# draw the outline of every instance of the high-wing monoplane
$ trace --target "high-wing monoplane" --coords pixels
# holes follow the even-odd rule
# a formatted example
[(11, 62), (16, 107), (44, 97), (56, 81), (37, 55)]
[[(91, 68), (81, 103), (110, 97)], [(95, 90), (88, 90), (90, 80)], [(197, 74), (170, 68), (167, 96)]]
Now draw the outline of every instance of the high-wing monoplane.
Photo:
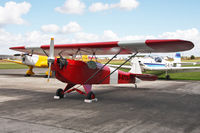
[[(122, 41), (102, 42), (88, 43), (66, 44), (60, 44), (54, 45), (54, 38), (51, 38), (50, 45), (42, 45), (38, 47), (25, 47), (27, 46), (12, 47), (9, 49), (20, 51), (22, 52), (48, 56), (48, 63), (51, 70), (55, 72), (55, 77), (59, 80), (67, 84), (64, 89), (57, 89), (55, 98), (63, 98), (65, 94), (75, 91), (86, 96), (85, 102), (91, 102), (96, 99), (92, 89), (92, 84), (125, 84), (136, 83), (137, 79), (151, 81), (158, 79), (156, 76), (148, 74), (143, 74), (141, 73), (139, 64), (134, 64), (130, 72), (125, 72), (117, 70), (127, 62), (133, 58), (139, 53), (160, 52), (173, 52), (189, 50), (193, 48), (194, 46), (192, 42), (183, 40), (156, 40), (134, 41)], [(97, 62), (92, 61), (84, 62), (76, 59), (76, 55), (94, 55), (92, 56), (101, 55), (113, 55), (113, 57), (109, 60), (104, 65)], [(115, 69), (108, 66), (107, 65), (110, 61), (114, 59), (118, 54), (132, 54), (125, 62)], [(64, 56), (72, 56), (72, 59), (65, 59)], [(84, 92), (78, 89), (82, 85), (85, 91)], [(78, 85), (78, 88), (73, 86)]]

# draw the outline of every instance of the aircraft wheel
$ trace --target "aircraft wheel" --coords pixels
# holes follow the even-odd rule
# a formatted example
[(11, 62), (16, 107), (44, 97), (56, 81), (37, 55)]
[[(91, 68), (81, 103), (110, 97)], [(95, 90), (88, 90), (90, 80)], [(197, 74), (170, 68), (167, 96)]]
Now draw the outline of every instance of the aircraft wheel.
[(133, 84), (135, 85), (135, 89), (137, 89), (137, 84)]
[(166, 79), (169, 80), (170, 80), (170, 75), (166, 75)]
[(88, 93), (86, 99), (91, 99), (89, 100), (94, 99), (95, 99), (95, 95), (92, 91)]
[(64, 93), (63, 89), (59, 88), (58, 90), (57, 88), (56, 95), (56, 96), (60, 96), (58, 97), (62, 98), (64, 97)]
[(27, 77), (30, 77), (32, 75), (29, 74), (27, 74), (23, 76)]

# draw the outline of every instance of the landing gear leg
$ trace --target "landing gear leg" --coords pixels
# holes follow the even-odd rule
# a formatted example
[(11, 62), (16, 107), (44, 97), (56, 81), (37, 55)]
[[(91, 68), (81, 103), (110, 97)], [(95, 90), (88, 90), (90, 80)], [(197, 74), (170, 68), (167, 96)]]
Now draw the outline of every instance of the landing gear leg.
[(92, 103), (93, 101), (97, 101), (97, 98), (95, 98), (95, 95), (91, 90), (87, 95), (85, 100), (83, 101), (87, 103)]
[(60, 88), (56, 91), (56, 96), (54, 96), (54, 99), (59, 99), (64, 98), (66, 93), (70, 93), (71, 92), (76, 91), (82, 95), (86, 96), (86, 100), (85, 98), (84, 102), (89, 103), (94, 102), (92, 101), (97, 101), (97, 98), (95, 98), (95, 94), (91, 91), (92, 85), (86, 84), (87, 85), (83, 85), (83, 86), (85, 90), (85, 92), (82, 91), (76, 88), (71, 88), (75, 86), (75, 84), (68, 84), (65, 88), (64, 90)]
[(166, 70), (166, 74), (165, 78), (168, 80), (170, 80), (170, 74), (169, 76), (167, 71)]
[[(48, 78), (48, 75), (49, 71), (48, 69), (45, 73), (45, 78)], [(50, 71), (50, 77), (52, 77), (52, 71)]]
[(27, 71), (25, 76), (29, 77), (30, 76), (34, 75), (35, 73), (33, 71), (33, 66), (29, 66), (29, 69)]
[(64, 90), (60, 88), (58, 90), (57, 88), (56, 95), (55, 97), (54, 95), (54, 99), (59, 99), (64, 98), (65, 92), (74, 86), (76, 85), (74, 84), (67, 84), (67, 85)]
[(93, 101), (97, 101), (97, 98), (95, 98), (95, 94), (91, 91), (92, 87), (92, 85), (90, 85), (86, 84), (88, 85), (83, 85), (84, 88), (86, 93), (86, 99), (83, 101), (87, 103), (92, 103)]

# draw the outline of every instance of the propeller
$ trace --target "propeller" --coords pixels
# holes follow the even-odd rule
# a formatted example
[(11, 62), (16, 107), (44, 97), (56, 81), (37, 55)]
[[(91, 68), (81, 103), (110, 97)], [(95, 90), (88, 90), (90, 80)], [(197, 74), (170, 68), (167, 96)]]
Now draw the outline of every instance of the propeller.
[(21, 56), (30, 55), (27, 53), (24, 53), (20, 54), (15, 54), (12, 56)]
[(20, 54), (14, 54), (14, 56), (23, 56)]
[(48, 71), (48, 80), (49, 82), (51, 68), (52, 62), (53, 64), (55, 59), (54, 56), (54, 38), (51, 38), (50, 47), (48, 61), (49, 66)]
[(31, 54), (27, 53), (23, 53), (19, 54), (14, 54), (13, 56), (17, 57), (18, 60), (18, 57), (21, 57), (22, 62), (25, 62), (25, 56), (29, 56)]

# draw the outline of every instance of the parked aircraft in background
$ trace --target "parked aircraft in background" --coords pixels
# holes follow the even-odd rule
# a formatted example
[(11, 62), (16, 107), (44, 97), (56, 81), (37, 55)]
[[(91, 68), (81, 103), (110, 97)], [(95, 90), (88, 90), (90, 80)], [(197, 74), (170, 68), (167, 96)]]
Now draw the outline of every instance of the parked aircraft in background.
[[(182, 67), (182, 64), (185, 64), (185, 62), (181, 62), (181, 57), (180, 53), (176, 53), (174, 60), (174, 61), (171, 62), (169, 61), (164, 60), (162, 63), (161, 58), (158, 57), (154, 59), (155, 61), (155, 63), (141, 62), (142, 69), (146, 70), (157, 71), (165, 71), (166, 73), (166, 79), (170, 79), (170, 75), (167, 73), (172, 72), (179, 72), (184, 71), (184, 72), (188, 71), (192, 71), (192, 70), (194, 71), (199, 70), (200, 72), (200, 67)], [(161, 61), (160, 63), (158, 62)]]
[[(25, 76), (31, 76), (35, 74), (33, 71), (33, 68), (48, 68), (48, 59), (47, 61), (48, 57), (47, 56), (43, 56), (34, 54), (16, 54), (13, 56), (20, 56), (21, 58), (21, 60), (12, 60), (4, 59), (4, 61), (6, 61), (15, 63), (19, 64), (26, 65), (30, 68), (27, 71)], [(48, 70), (46, 73), (46, 77), (48, 74)]]
[(174, 60), (172, 61), (168, 61), (168, 57), (163, 57), (154, 55), (150, 55), (143, 57), (138, 58), (138, 59), (140, 63), (149, 67), (159, 67), (157, 66), (164, 67), (166, 66), (171, 67), (181, 67), (183, 65), (194, 65), (198, 63), (194, 62), (182, 62), (181, 59), (181, 53), (177, 52), (174, 57)]
[[(94, 94), (92, 91), (92, 84), (122, 84), (131, 83), (135, 84), (137, 81), (137, 79), (151, 81), (158, 79), (156, 76), (148, 74), (141, 74), (139, 63), (136, 63), (129, 72), (125, 72), (117, 70), (127, 62), (133, 58), (139, 53), (162, 52), (175, 52), (189, 50), (193, 48), (194, 46), (192, 42), (183, 40), (156, 40), (134, 41), (124, 41), (102, 42), (88, 43), (66, 44), (60, 44), (54, 45), (54, 40), (52, 37), (50, 45), (42, 45), (39, 47), (27, 47), (23, 46), (17, 47), (11, 47), (10, 49), (23, 52), (44, 55), (48, 56), (49, 70), (55, 71), (55, 77), (62, 82), (67, 83), (67, 84), (64, 90), (59, 88), (56, 92), (55, 98), (59, 99), (64, 97), (64, 95), (73, 91), (77, 91), (81, 94), (86, 96), (85, 102), (91, 102), (96, 99)], [(76, 59), (77, 58), (67, 59), (63, 58), (63, 56), (71, 56), (76, 57), (77, 54), (84, 55), (110, 55), (114, 55), (108, 62), (104, 64), (104, 65), (94, 61), (88, 61), (87, 63)], [(117, 55), (122, 54), (133, 54), (123, 63), (119, 67), (115, 69), (106, 65), (114, 59)], [(78, 89), (82, 85), (85, 91), (84, 92)], [(76, 85), (80, 85), (77, 88), (72, 88)]]
[[(145, 70), (156, 71), (165, 71), (166, 73), (166, 79), (170, 79), (170, 75), (167, 73), (172, 72), (178, 72), (185, 71), (183, 72), (190, 71), (194, 71), (199, 70), (200, 72), (200, 67), (182, 67), (182, 64), (193, 64), (195, 63), (181, 62), (181, 54), (178, 52), (175, 54), (174, 61), (167, 61), (167, 59), (162, 57), (158, 56), (149, 55), (144, 57), (136, 57), (137, 59), (132, 60), (131, 63), (132, 64), (136, 63), (134, 62), (139, 62), (142, 70), (145, 71)], [(133, 66), (127, 65), (125, 65), (121, 68), (131, 69), (132, 67)], [(120, 66), (119, 65), (115, 65), (109, 64), (109, 66), (116, 67)]]

